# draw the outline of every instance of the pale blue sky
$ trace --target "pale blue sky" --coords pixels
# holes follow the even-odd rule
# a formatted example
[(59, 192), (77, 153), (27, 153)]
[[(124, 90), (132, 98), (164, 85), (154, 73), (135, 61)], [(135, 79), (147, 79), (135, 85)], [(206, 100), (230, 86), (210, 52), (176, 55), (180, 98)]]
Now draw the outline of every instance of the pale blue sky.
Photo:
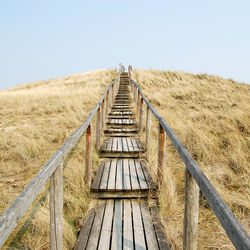
[(152, 0), (129, 0), (125, 1), (113, 0), (93, 0), (89, 1), (79, 0), (0, 0), (0, 89), (11, 87), (23, 83), (54, 78), (101, 68), (108, 68), (117, 67), (119, 62), (138, 68), (144, 68), (180, 70), (189, 72), (214, 74), (244, 82), (250, 83), (250, 0), (211, 0), (207, 1), (197, 0), (162, 1)]

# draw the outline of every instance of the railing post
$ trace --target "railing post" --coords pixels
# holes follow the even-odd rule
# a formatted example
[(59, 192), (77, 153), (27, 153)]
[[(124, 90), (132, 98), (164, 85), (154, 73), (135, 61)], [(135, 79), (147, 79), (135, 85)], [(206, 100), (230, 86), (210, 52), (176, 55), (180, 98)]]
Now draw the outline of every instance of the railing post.
[(130, 64), (128, 68), (129, 79), (131, 80), (131, 76), (132, 66)]
[(143, 124), (144, 110), (143, 102), (144, 102), (142, 97), (140, 101), (139, 116), (139, 131), (142, 132), (143, 130)]
[(109, 89), (106, 94), (106, 98), (105, 96), (106, 100), (105, 104), (106, 103), (105, 111), (105, 115), (108, 116), (109, 106)]
[(166, 142), (166, 137), (165, 132), (163, 128), (159, 122), (159, 127), (158, 144), (158, 180), (160, 185), (162, 184), (163, 178), (164, 169), (165, 161)]
[(101, 106), (101, 113), (102, 111), (101, 120), (102, 118), (101, 125), (102, 123), (101, 128), (104, 129), (105, 125), (105, 99), (103, 99)]
[(112, 89), (113, 91), (112, 86), (114, 85), (112, 85), (109, 92), (109, 107), (111, 108), (113, 103), (112, 98), (113, 94), (112, 91), (113, 93)]
[(112, 98), (111, 96), (112, 100), (112, 105), (114, 101), (114, 93), (115, 95), (114, 90), (114, 82), (112, 85)]
[(85, 170), (85, 176), (84, 178), (86, 187), (89, 189), (90, 187), (91, 182), (92, 164), (92, 141), (91, 128), (91, 124), (89, 124), (89, 125), (86, 132), (86, 156), (85, 161), (86, 159)]
[(199, 189), (194, 179), (186, 167), (185, 174), (185, 202), (184, 223), (184, 228), (183, 249), (186, 250), (195, 250), (197, 249), (198, 229), (198, 224), (199, 202)]
[(134, 92), (134, 99), (136, 103), (136, 85), (134, 85), (134, 89), (133, 94)]
[(137, 113), (139, 116), (140, 106), (140, 93), (138, 88), (137, 102)]
[(99, 107), (97, 112), (96, 123), (96, 150), (99, 150), (100, 144), (100, 133), (101, 129), (100, 127), (101, 123), (100, 114), (100, 107)]
[(151, 112), (149, 106), (147, 106), (146, 121), (146, 144), (145, 142), (146, 149), (150, 148), (150, 137), (151, 121)]
[(51, 175), (50, 182), (50, 249), (53, 250), (62, 250), (63, 248), (63, 163), (61, 163), (57, 168), (52, 176)]

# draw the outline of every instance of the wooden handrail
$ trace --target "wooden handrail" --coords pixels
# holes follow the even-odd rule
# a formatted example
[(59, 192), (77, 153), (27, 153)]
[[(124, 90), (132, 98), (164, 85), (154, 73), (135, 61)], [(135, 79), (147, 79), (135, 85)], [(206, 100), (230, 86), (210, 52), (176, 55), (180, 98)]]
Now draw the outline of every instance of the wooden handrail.
[[(189, 195), (190, 192), (197, 194), (195, 187), (192, 181), (192, 177), (207, 200), (209, 204), (212, 209), (232, 242), (237, 249), (250, 249), (250, 237), (234, 215), (231, 210), (204, 174), (199, 166), (195, 161), (176, 135), (167, 123), (159, 114), (154, 108), (148, 100), (143, 94), (141, 87), (130, 77), (131, 89), (134, 89), (134, 96), (136, 104), (138, 105), (138, 96), (143, 99), (147, 107), (158, 121), (160, 126), (161, 126), (170, 139), (178, 153), (182, 159), (186, 166), (186, 171), (188, 172), (186, 175), (186, 188), (191, 190), (186, 190), (187, 194), (185, 198), (186, 200), (189, 197), (193, 197), (193, 204), (197, 204), (199, 197), (198, 195)], [(198, 211), (195, 205), (192, 209), (190, 206), (190, 202), (186, 202), (185, 211), (185, 221), (191, 225), (196, 225), (196, 215), (198, 215)], [(185, 228), (184, 233), (184, 240), (187, 239), (184, 243), (184, 249), (193, 249), (194, 243), (198, 233), (187, 231)], [(147, 132), (147, 138), (149, 138), (149, 134)]]
[[(63, 183), (62, 176), (62, 166), (64, 157), (70, 152), (71, 152), (74, 147), (83, 134), (87, 131), (86, 136), (87, 144), (85, 177), (86, 179), (85, 185), (89, 188), (90, 183), (92, 151), (91, 132), (91, 121), (97, 113), (97, 137), (99, 136), (101, 119), (100, 118), (100, 108), (102, 111), (102, 116), (108, 113), (108, 108), (112, 101), (112, 97), (118, 88), (120, 78), (120, 74), (124, 71), (124, 66), (121, 64), (118, 74), (118, 79), (115, 80), (108, 85), (105, 90), (99, 101), (92, 110), (84, 122), (54, 154), (38, 173), (24, 189), (17, 198), (4, 213), (0, 218), (0, 246), (1, 248), (27, 210), (50, 178), (52, 186), (50, 192), (50, 229), (51, 249), (62, 249), (62, 207), (63, 203), (62, 188)], [(97, 140), (97, 148), (99, 144), (99, 137)], [(102, 121), (104, 121), (104, 117), (102, 117)], [(104, 108), (106, 103), (106, 109)]]

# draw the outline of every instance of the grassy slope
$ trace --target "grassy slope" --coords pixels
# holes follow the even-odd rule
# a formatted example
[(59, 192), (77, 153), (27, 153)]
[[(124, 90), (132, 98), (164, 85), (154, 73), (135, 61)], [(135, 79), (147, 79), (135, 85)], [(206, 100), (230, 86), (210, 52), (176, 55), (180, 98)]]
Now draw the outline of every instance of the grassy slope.
[[(0, 143), (0, 215), (6, 209), (39, 170), (43, 164), (47, 162), (50, 157), (76, 129), (84, 120), (95, 105), (106, 87), (111, 80), (116, 78), (116, 72), (113, 70), (98, 70), (89, 73), (70, 76), (60, 79), (37, 82), (25, 85), (12, 89), (4, 91), (0, 91), (0, 134), (1, 138)], [(75, 236), (72, 224), (73, 220), (78, 216), (82, 216), (88, 205), (88, 194), (83, 192), (83, 181), (85, 140), (81, 140), (74, 154), (69, 156), (66, 162), (67, 166), (64, 171), (64, 223), (64, 245), (67, 250), (72, 247), (75, 240)], [(30, 215), (27, 215), (22, 221), (15, 232), (10, 238), (6, 245), (11, 242), (11, 246), (18, 249), (49, 249), (49, 230), (48, 189), (45, 190), (30, 210)], [(98, 157), (94, 153), (94, 161), (98, 162)], [(18, 237), (14, 238), (14, 234), (18, 232)]]
[[(245, 228), (250, 231), (249, 223), (250, 195), (249, 185), (250, 113), (250, 85), (242, 84), (215, 76), (202, 75), (194, 75), (182, 72), (143, 70), (136, 70), (132, 76), (141, 86), (145, 95), (169, 124), (198, 163), (209, 179), (237, 216)], [(161, 213), (164, 218), (164, 223), (173, 248), (180, 249), (182, 245), (182, 240), (184, 200), (184, 167), (179, 157), (168, 139), (167, 144), (167, 164), (165, 174), (165, 184), (160, 192), (161, 206)], [(201, 198), (200, 204), (199, 227), (199, 249), (234, 249), (228, 239), (213, 213), (209, 208), (207, 203)], [(157, 159), (157, 143), (156, 139), (152, 139), (153, 148), (151, 150), (150, 164), (152, 170), (155, 170)], [(157, 130), (155, 124), (153, 132), (156, 138)]]
[[(249, 214), (249, 167), (248, 162), (250, 121), (249, 112), (250, 108), (249, 95), (250, 86), (217, 77), (204, 75), (193, 75), (179, 72), (147, 71), (134, 71), (133, 76), (141, 85), (145, 94), (160, 113), (170, 125), (200, 165), (212, 183), (237, 215), (244, 227), (249, 230), (248, 220)], [(1, 136), (0, 147), (0, 194), (2, 198), (0, 202), (0, 214), (8, 207), (18, 194), (56, 150), (81, 123), (98, 100), (108, 82), (116, 76), (114, 70), (92, 72), (64, 78), (25, 85), (8, 91), (0, 91), (0, 132)], [(161, 211), (168, 236), (173, 248), (180, 249), (182, 245), (182, 228), (184, 197), (184, 166), (168, 140), (167, 164), (165, 174), (165, 183), (160, 191)], [(64, 172), (64, 245), (66, 249), (73, 246), (75, 239), (74, 228), (72, 224), (73, 219), (85, 212), (88, 204), (88, 193), (82, 191), (83, 183), (82, 179), (84, 168), (84, 140), (82, 140), (73, 154), (68, 158)], [(10, 237), (8, 244), (19, 249), (47, 249), (49, 245), (49, 218), (47, 189), (45, 189), (30, 211), (16, 231), (18, 237)], [(228, 249), (232, 247), (213, 214), (209, 209), (205, 201), (201, 200), (201, 204), (199, 224), (199, 249), (213, 249), (217, 248)], [(153, 120), (152, 141), (149, 166), (154, 173), (157, 160), (156, 122)], [(94, 153), (94, 162), (98, 163), (98, 157)]]

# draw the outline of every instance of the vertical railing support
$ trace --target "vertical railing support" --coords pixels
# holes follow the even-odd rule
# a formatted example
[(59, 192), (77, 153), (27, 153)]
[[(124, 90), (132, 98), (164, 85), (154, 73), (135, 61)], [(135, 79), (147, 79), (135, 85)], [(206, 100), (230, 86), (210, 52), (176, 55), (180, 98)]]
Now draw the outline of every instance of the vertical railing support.
[(50, 182), (50, 249), (53, 250), (62, 250), (63, 248), (63, 163), (61, 163), (57, 168), (52, 176), (51, 175)]
[(96, 150), (99, 150), (100, 144), (100, 133), (101, 129), (100, 124), (101, 124), (100, 111), (100, 107), (99, 107), (97, 112), (96, 123)]
[(112, 100), (112, 105), (114, 101), (114, 94), (115, 96), (114, 89), (114, 84), (112, 84), (112, 98), (111, 96)]
[(109, 105), (109, 89), (106, 94), (106, 98), (105, 96), (106, 100), (106, 101), (105, 104), (106, 102), (105, 113), (105, 119), (107, 115), (108, 117)]
[(86, 159), (85, 157), (86, 162), (85, 167), (85, 177), (84, 177), (86, 188), (90, 188), (91, 181), (92, 165), (92, 140), (91, 129), (91, 125), (90, 123), (87, 129), (86, 136)]
[(105, 99), (103, 99), (101, 106), (101, 113), (102, 111), (101, 120), (101, 125), (102, 123), (101, 128), (104, 129), (105, 125)]
[(142, 97), (140, 101), (139, 116), (139, 131), (142, 132), (143, 130), (143, 124), (144, 112), (143, 99)]
[(163, 178), (164, 169), (165, 161), (166, 142), (166, 137), (165, 132), (163, 128), (159, 122), (159, 127), (158, 144), (158, 180), (160, 185), (162, 184)]
[(150, 137), (151, 121), (151, 112), (149, 107), (147, 105), (146, 118), (146, 144), (145, 142), (146, 149), (149, 149), (150, 147)]
[(136, 98), (136, 85), (134, 85), (134, 97), (135, 103), (137, 101)]
[(138, 88), (137, 102), (137, 113), (139, 116), (140, 106), (140, 97), (141, 99), (139, 90)]
[(194, 179), (186, 167), (185, 174), (185, 202), (184, 223), (184, 228), (183, 249), (186, 250), (196, 250), (197, 248), (198, 232), (198, 224), (199, 202), (199, 189)]

